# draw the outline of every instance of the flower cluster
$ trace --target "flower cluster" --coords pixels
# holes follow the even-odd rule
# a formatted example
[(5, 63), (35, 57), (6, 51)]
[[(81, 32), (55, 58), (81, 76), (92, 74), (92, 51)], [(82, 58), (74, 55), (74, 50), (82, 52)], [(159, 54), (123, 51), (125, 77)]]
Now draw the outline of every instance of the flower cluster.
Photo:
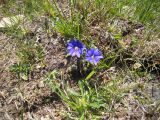
[(72, 56), (78, 56), (76, 57), (80, 58), (80, 55), (84, 52), (82, 51), (86, 48), (84, 46), (80, 41), (76, 40), (72, 39), (74, 40), (71, 40), (68, 44), (67, 48), (68, 50), (68, 54)]
[[(68, 44), (67, 48), (68, 52), (69, 55), (74, 56), (78, 56), (76, 57), (80, 58), (80, 55), (84, 53), (82, 52), (86, 49), (82, 42), (81, 42), (78, 40), (72, 39)], [(100, 51), (97, 49), (91, 48), (87, 50), (86, 53), (86, 58), (85, 60), (93, 64), (97, 65), (97, 64), (100, 60), (101, 59), (103, 58), (101, 51)]]

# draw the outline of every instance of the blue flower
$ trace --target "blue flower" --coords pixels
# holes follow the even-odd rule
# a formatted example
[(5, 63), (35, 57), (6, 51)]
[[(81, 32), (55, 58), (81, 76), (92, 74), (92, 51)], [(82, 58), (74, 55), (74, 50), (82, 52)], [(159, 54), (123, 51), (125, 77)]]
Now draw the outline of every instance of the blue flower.
[(72, 56), (77, 56), (79, 58), (81, 54), (82, 54), (85, 47), (84, 46), (79, 40), (72, 39), (68, 44), (67, 49), (68, 50), (68, 54)]
[(103, 58), (101, 51), (100, 51), (97, 49), (92, 48), (88, 50), (86, 54), (86, 61), (90, 61), (89, 62), (94, 64), (97, 65), (97, 64), (100, 60), (101, 59)]

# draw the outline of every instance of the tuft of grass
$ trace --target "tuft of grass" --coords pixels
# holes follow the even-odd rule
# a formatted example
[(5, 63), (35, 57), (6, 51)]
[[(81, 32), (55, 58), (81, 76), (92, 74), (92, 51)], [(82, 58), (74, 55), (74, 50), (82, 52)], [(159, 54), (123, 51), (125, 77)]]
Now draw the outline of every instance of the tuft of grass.
[[(105, 109), (106, 104), (104, 99), (96, 93), (95, 89), (90, 87), (89, 83), (86, 81), (79, 81), (78, 83), (77, 90), (75, 90), (68, 85), (70, 84), (65, 84), (58, 81), (56, 75), (59, 74), (55, 71), (52, 71), (47, 77), (45, 81), (50, 86), (53, 91), (54, 92), (59, 95), (60, 99), (61, 98), (65, 104), (67, 109), (68, 109), (66, 113), (64, 114), (68, 115), (65, 117), (72, 119), (94, 119), (100, 117), (101, 112), (99, 112), (103, 109)], [(63, 87), (60, 86), (63, 85)]]
[(30, 67), (28, 64), (20, 63), (16, 64), (18, 63), (16, 63), (11, 66), (10, 67), (10, 71), (16, 74), (18, 79), (26, 80), (30, 79), (27, 77), (29, 77)]
[(29, 75), (31, 72), (32, 71), (36, 68), (38, 68), (35, 66), (39, 65), (37, 66), (43, 67), (44, 65), (44, 61), (43, 63), (44, 57), (44, 53), (42, 47), (38, 46), (35, 46), (33, 42), (30, 41), (30, 42), (19, 41), (19, 43), (17, 43), (19, 49), (18, 50), (16, 54), (18, 59), (18, 63), (16, 63), (10, 66), (10, 71), (14, 73), (16, 73), (16, 74), (20, 80), (21, 77), (23, 80), (27, 80), (29, 79)]
[(30, 41), (25, 42), (21, 41), (23, 42), (19, 42), (19, 50), (17, 52), (17, 56), (22, 63), (27, 63), (31, 65), (34, 65), (37, 61), (37, 63), (43, 61), (44, 57), (44, 53), (42, 47), (40, 46), (35, 45), (34, 42)]
[(115, 111), (114, 106), (115, 104), (119, 103), (123, 102), (122, 101), (130, 90), (133, 89), (138, 88), (138, 84), (136, 85), (128, 86), (124, 88), (120, 87), (121, 86), (123, 82), (123, 78), (120, 78), (118, 75), (117, 78), (113, 79), (110, 81), (101, 85), (95, 85), (97, 84), (91, 85), (91, 84), (89, 80), (79, 80), (77, 86), (73, 87), (71, 87), (69, 83), (60, 78), (60, 74), (57, 70), (53, 70), (52, 72), (47, 75), (45, 79), (45, 83), (61, 98), (63, 103), (65, 104), (66, 110), (62, 115), (66, 119), (78, 119), (76, 120), (83, 119), (81, 120), (88, 119), (102, 119), (104, 114), (107, 113), (111, 113)]

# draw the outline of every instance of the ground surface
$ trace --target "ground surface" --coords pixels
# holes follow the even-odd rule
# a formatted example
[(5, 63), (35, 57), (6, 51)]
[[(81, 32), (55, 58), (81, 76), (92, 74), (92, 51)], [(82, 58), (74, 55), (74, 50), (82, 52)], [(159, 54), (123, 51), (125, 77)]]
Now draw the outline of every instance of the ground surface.
[[(66, 59), (65, 58), (65, 49), (63, 46), (63, 39), (55, 33), (48, 37), (41, 27), (39, 27), (40, 31), (33, 37), (38, 39), (37, 44), (41, 44), (44, 48), (45, 54), (45, 59), (46, 67), (34, 70), (32, 76), (30, 76), (29, 81), (19, 81), (13, 74), (9, 72), (9, 66), (17, 61), (16, 54), (17, 47), (15, 42), (16, 40), (9, 37), (2, 33), (0, 35), (1, 41), (0, 39), (1, 58), (0, 63), (1, 67), (0, 76), (1, 76), (0, 81), (0, 119), (5, 120), (20, 119), (18, 118), (23, 115), (24, 119), (35, 119), (40, 120), (47, 119), (57, 119), (55, 120), (61, 119), (59, 111), (63, 109), (63, 105), (62, 103), (56, 94), (52, 93), (50, 89), (43, 83), (43, 79), (46, 73), (51, 71), (55, 69), (60, 69), (64, 68)], [(117, 111), (113, 116), (118, 119), (141, 119), (144, 113), (143, 108), (145, 106), (140, 106), (132, 97), (133, 94), (138, 94), (138, 91), (131, 91), (130, 95), (127, 95), (126, 100), (130, 107), (128, 112), (125, 107), (121, 107), (121, 105), (117, 105)], [(144, 84), (152, 84), (147, 87), (147, 93), (149, 93), (151, 98), (152, 96), (155, 100), (160, 98), (160, 90), (156, 86), (159, 81), (158, 76), (154, 83), (150, 82)], [(158, 117), (158, 112), (150, 116), (152, 120), (156, 120)], [(40, 22), (36, 21), (31, 26), (30, 24), (30, 29), (35, 32), (35, 24)], [(135, 81), (143, 84), (146, 78)], [(130, 83), (126, 82), (126, 85), (134, 83), (131, 79)], [(109, 118), (107, 114), (104, 118), (105, 119)], [(39, 21), (42, 22), (44, 21)]]
[[(66, 79), (69, 79), (74, 86), (75, 79), (79, 79), (73, 72), (71, 78), (71, 75), (67, 73), (70, 66), (70, 62), (74, 63), (74, 58), (71, 62), (66, 56), (66, 45), (65, 41), (69, 39), (63, 37), (58, 33), (54, 31), (46, 31), (44, 26), (47, 18), (47, 16), (42, 16), (30, 22), (25, 23), (25, 26), (30, 30), (29, 34), (25, 36), (24, 40), (34, 40), (34, 44), (42, 46), (44, 53), (44, 60), (45, 66), (39, 68), (39, 64), (37, 63), (35, 68), (30, 75), (27, 81), (17, 79), (16, 75), (9, 71), (9, 67), (20, 60), (17, 57), (16, 53), (19, 48), (18, 43), (19, 41), (15, 38), (5, 34), (5, 31), (0, 31), (0, 120), (16, 120), (21, 119), (28, 120), (60, 120), (63, 118), (62, 113), (66, 106), (60, 98), (54, 93), (51, 90), (44, 82), (46, 74), (56, 69), (62, 72), (62, 76)], [(118, 87), (125, 89), (128, 86), (134, 87), (125, 96), (122, 102), (118, 104), (113, 102), (112, 108), (115, 110), (113, 113), (106, 113), (102, 116), (103, 120), (113, 119), (118, 120), (138, 120), (142, 119), (147, 120), (160, 120), (159, 106), (160, 94), (160, 89), (159, 85), (160, 79), (159, 73), (156, 73), (156, 77), (153, 79), (147, 76), (139, 77), (129, 76), (128, 74), (130, 71), (125, 70), (121, 72), (124, 76), (124, 83)], [(140, 58), (146, 55), (152, 55), (151, 58), (156, 60), (160, 57), (155, 53), (159, 53), (160, 48), (159, 44), (160, 40), (145, 42), (144, 47), (140, 46), (136, 46), (133, 53)], [(103, 52), (111, 50), (107, 45), (110, 38), (105, 38), (106, 36), (105, 31), (95, 22), (92, 27), (92, 30), (88, 32), (92, 35), (92, 39), (96, 38), (98, 35), (101, 40), (99, 47), (105, 48)], [(99, 78), (104, 78), (103, 82), (107, 82), (115, 78), (119, 71), (118, 66), (114, 66), (109, 69), (98, 73)], [(136, 28), (139, 24), (134, 24), (135, 27), (132, 34), (133, 34), (143, 39), (143, 25)], [(117, 23), (117, 28), (127, 29), (129, 28), (129, 24), (127, 20), (115, 20), (115, 23)], [(127, 49), (131, 42), (130, 38), (130, 34), (124, 33), (126, 37), (123, 39), (126, 49)], [(143, 103), (138, 101), (138, 99), (141, 100), (141, 98), (151, 100)], [(139, 98), (135, 100), (134, 96), (139, 96)], [(141, 85), (144, 87), (141, 91)], [(72, 77), (74, 77), (73, 81)]]
[[(20, 115), (22, 115), (23, 114), (25, 119), (41, 119), (46, 118), (47, 120), (47, 117), (51, 119), (60, 119), (57, 111), (61, 108), (62, 104), (58, 99), (56, 95), (54, 95), (48, 87), (44, 85), (43, 80), (44, 75), (48, 72), (53, 70), (63, 64), (64, 58), (64, 51), (62, 46), (60, 49), (59, 43), (58, 41), (62, 38), (58, 38), (58, 36), (52, 36), (49, 38), (47, 38), (46, 34), (41, 31), (41, 35), (37, 33), (37, 35), (32, 37), (36, 38), (39, 37), (38, 40), (42, 42), (36, 44), (42, 44), (44, 48), (45, 52), (45, 61), (46, 65), (44, 68), (38, 69), (34, 71), (33, 72), (32, 76), (30, 76), (29, 81), (19, 81), (13, 74), (9, 72), (9, 66), (17, 62), (16, 54), (17, 46), (15, 42), (16, 40), (6, 36), (4, 33), (0, 33), (0, 44), (1, 56), (0, 63), (1, 67), (0, 72), (0, 115), (1, 120), (5, 120), (18, 119)], [(33, 31), (36, 27), (33, 22), (33, 24), (30, 29)], [(36, 24), (39, 21), (35, 21)], [(25, 113), (23, 113), (23, 110), (25, 110)], [(43, 29), (41, 28), (39, 27), (39, 29)]]

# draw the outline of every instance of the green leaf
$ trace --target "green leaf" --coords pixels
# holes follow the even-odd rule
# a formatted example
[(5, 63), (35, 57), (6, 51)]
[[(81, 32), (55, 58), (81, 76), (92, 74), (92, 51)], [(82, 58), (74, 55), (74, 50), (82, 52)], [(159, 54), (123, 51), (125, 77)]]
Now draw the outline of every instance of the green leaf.
[(28, 75), (27, 75), (23, 73), (21, 73), (20, 76), (23, 80), (28, 80)]
[(77, 92), (72, 89), (68, 88), (67, 91), (68, 92), (72, 95), (75, 96), (80, 96), (78, 92)]
[(83, 113), (80, 118), (80, 120), (84, 120), (85, 119), (84, 114), (85, 113)]
[(88, 76), (87, 76), (85, 80), (89, 80), (95, 73), (97, 71), (94, 70), (90, 72)]

